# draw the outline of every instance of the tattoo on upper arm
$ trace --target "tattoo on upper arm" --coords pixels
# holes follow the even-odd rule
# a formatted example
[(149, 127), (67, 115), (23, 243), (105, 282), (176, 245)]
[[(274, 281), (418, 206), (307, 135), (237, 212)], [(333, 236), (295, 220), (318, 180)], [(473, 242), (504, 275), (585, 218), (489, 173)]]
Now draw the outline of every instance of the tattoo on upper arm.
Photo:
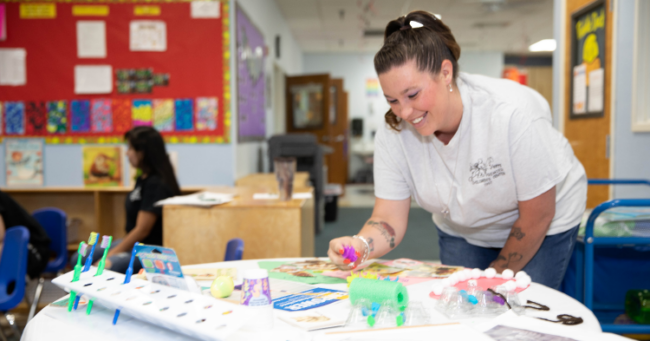
[(521, 240), (526, 234), (522, 232), (521, 228), (519, 227), (513, 227), (508, 237), (508, 238), (512, 238), (513, 237), (518, 240)]
[(377, 222), (370, 220), (367, 223), (367, 224), (379, 230), (389, 244), (389, 245), (391, 249), (395, 247), (395, 236), (396, 234), (394, 228), (387, 223), (385, 222)]
[(369, 248), (369, 252), (373, 252), (374, 250), (374, 242), (373, 238), (369, 237), (370, 238), (367, 238)]

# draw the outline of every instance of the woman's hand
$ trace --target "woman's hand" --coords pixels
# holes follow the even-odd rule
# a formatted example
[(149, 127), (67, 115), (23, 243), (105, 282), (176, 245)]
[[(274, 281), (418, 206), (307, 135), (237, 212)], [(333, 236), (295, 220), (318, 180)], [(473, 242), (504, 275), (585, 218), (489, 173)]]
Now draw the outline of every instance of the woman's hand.
[[(362, 260), (365, 253), (368, 252), (367, 247), (364, 242), (357, 238), (347, 236), (334, 239), (330, 241), (330, 246), (328, 251), (328, 255), (330, 259), (339, 269), (344, 270), (348, 270), (356, 268)], [(344, 246), (352, 246), (358, 254), (357, 260), (353, 263), (346, 264), (344, 261), (345, 260), (343, 256)]]

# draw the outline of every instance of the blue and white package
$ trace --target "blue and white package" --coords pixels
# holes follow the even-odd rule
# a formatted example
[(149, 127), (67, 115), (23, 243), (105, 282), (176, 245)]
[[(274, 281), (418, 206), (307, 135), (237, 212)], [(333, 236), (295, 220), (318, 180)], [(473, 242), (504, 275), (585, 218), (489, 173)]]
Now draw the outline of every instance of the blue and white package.
[(275, 309), (277, 309), (291, 312), (308, 310), (320, 307), (347, 299), (348, 297), (348, 292), (323, 288), (316, 288), (304, 291), (298, 294), (287, 295), (273, 300), (273, 305)]

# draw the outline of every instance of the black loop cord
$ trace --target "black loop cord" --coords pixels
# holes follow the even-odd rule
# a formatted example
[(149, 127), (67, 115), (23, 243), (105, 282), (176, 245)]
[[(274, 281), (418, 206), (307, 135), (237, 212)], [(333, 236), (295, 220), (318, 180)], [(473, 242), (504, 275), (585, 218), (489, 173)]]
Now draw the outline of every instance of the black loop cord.
[(584, 322), (582, 318), (573, 316), (568, 314), (562, 314), (557, 316), (558, 320), (552, 320), (544, 318), (538, 317), (536, 318), (554, 323), (560, 323), (564, 325), (576, 325), (580, 324)]
[[(543, 311), (549, 311), (550, 309), (549, 307), (539, 303), (529, 300), (527, 300), (527, 304), (530, 304), (523, 307), (526, 308), (528, 308)], [(533, 305), (530, 305), (531, 304)]]

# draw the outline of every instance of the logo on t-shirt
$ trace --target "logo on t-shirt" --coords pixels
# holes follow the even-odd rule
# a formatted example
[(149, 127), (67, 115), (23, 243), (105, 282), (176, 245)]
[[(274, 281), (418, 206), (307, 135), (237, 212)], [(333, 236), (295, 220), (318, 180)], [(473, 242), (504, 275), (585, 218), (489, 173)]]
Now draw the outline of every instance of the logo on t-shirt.
[(492, 184), (492, 180), (504, 175), (506, 175), (500, 163), (495, 163), (492, 157), (487, 158), (487, 163), (484, 163), (482, 159), (479, 159), (477, 163), (470, 164), (470, 176), (469, 180), (473, 185), (482, 184), (486, 186)]
[(130, 201), (136, 201), (141, 200), (141, 192), (140, 187), (136, 187), (130, 194)]

